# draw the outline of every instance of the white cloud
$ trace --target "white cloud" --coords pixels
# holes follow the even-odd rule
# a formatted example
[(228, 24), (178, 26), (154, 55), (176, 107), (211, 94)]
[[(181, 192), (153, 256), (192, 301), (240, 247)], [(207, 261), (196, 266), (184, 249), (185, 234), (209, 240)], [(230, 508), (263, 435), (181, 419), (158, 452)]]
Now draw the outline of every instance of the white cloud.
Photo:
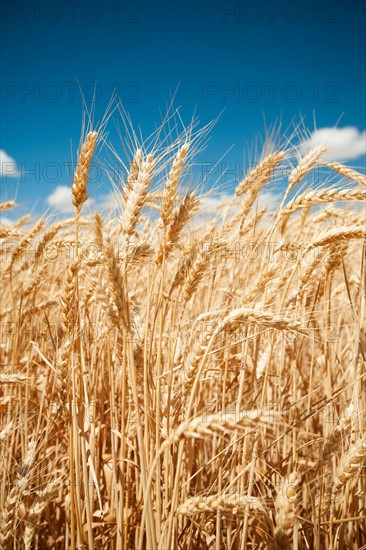
[(328, 148), (327, 152), (321, 157), (327, 161), (337, 161), (342, 162), (355, 159), (366, 153), (366, 131), (361, 132), (355, 127), (349, 126), (341, 128), (331, 127), (319, 128), (313, 132), (310, 139), (303, 144), (303, 153), (307, 152), (311, 149), (320, 145), (325, 144)]
[[(227, 208), (233, 197), (231, 195), (224, 193), (214, 193), (216, 194), (201, 195), (197, 195), (200, 201), (199, 208), (197, 212), (193, 217), (194, 225), (199, 225), (202, 223), (211, 221), (215, 219), (218, 220), (222, 220), (226, 212)], [(235, 211), (235, 207), (231, 209), (231, 214)]]
[[(65, 185), (61, 185), (56, 187), (52, 193), (47, 197), (46, 201), (48, 205), (52, 207), (56, 211), (62, 213), (72, 213), (75, 209), (72, 203), (71, 187)], [(90, 207), (94, 205), (94, 200), (89, 198), (87, 204)]]
[(0, 217), (0, 222), (6, 225), (10, 225), (9, 226), (13, 225), (14, 221), (7, 217), (1, 214)]
[[(223, 193), (223, 194), (210, 195), (201, 197), (201, 209), (205, 212), (211, 213), (218, 216), (223, 215), (226, 211), (226, 207), (230, 205), (234, 198), (234, 206), (231, 207), (231, 214), (237, 211), (240, 203), (241, 199), (235, 199), (234, 194)], [(256, 203), (259, 209), (265, 207), (270, 211), (276, 208), (279, 204), (281, 196), (273, 191), (263, 190), (259, 194)]]
[(205, 195), (197, 195), (200, 200), (200, 209), (206, 212), (206, 211), (215, 214), (215, 215), (220, 213), (224, 211), (225, 206), (229, 204), (234, 196), (224, 193), (219, 194)]
[(47, 197), (47, 203), (54, 209), (60, 212), (69, 213), (73, 211), (74, 207), (72, 203), (71, 194), (71, 188), (65, 185), (61, 185), (56, 187), (52, 193)]
[(276, 210), (280, 203), (283, 195), (279, 192), (269, 191), (261, 191), (259, 195), (257, 203), (258, 209), (267, 208), (267, 212), (272, 212)]
[[(215, 220), (222, 224), (225, 215), (228, 215), (228, 220), (237, 213), (239, 208), (242, 197), (236, 200), (233, 194), (223, 193), (218, 194), (215, 194), (200, 196), (200, 208), (196, 215), (193, 218), (193, 225), (198, 226), (203, 223)], [(275, 210), (279, 204), (281, 196), (277, 193), (270, 191), (262, 191), (259, 195), (257, 200), (252, 210), (253, 213), (257, 207), (259, 209), (266, 207), (269, 212), (271, 212)], [(230, 204), (231, 206), (229, 213), (227, 209)]]
[(4, 151), (5, 150), (0, 149), (0, 177), (15, 177), (19, 176), (19, 171), (15, 160)]
[(121, 193), (118, 191), (113, 190), (109, 193), (102, 196), (100, 198), (98, 201), (100, 208), (114, 211), (120, 208), (121, 208)]

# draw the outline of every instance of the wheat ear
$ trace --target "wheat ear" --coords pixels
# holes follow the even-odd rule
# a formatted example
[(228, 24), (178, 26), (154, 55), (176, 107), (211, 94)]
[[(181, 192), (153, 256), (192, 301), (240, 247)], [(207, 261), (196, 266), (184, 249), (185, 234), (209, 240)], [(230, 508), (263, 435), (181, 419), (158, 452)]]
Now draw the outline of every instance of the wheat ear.
[(189, 516), (201, 513), (205, 513), (223, 511), (227, 510), (235, 514), (244, 513), (247, 506), (252, 510), (257, 510), (264, 511), (263, 505), (259, 498), (249, 496), (240, 494), (231, 494), (218, 494), (214, 495), (193, 497), (187, 500), (178, 507), (176, 514)]
[(45, 221), (42, 217), (27, 234), (23, 238), (16, 246), (12, 253), (8, 269), (10, 270), (18, 258), (19, 258), (29, 245), (33, 239), (42, 229), (44, 225)]
[(187, 154), (189, 150), (190, 145), (187, 141), (179, 150), (175, 157), (163, 195), (160, 213), (162, 222), (164, 227), (168, 226), (172, 219), (173, 209), (176, 198), (179, 182), (184, 166)]
[(263, 170), (263, 175), (261, 171), (259, 176), (250, 178), (250, 185), (247, 192), (240, 209), (240, 217), (241, 221), (240, 228), (240, 234), (243, 234), (244, 229), (244, 223), (248, 214), (255, 202), (258, 196), (260, 191), (265, 184), (267, 184), (274, 169), (284, 156), (284, 152), (280, 152), (270, 156), (270, 160), (264, 165)]
[(320, 157), (327, 149), (326, 145), (321, 145), (313, 149), (308, 153), (300, 160), (298, 164), (291, 172), (289, 176), (289, 184), (286, 193), (287, 196), (294, 188), (310, 171), (314, 166)]
[(201, 344), (196, 352), (195, 356), (186, 373), (186, 379), (184, 385), (184, 393), (187, 393), (192, 387), (197, 376), (201, 369), (200, 365), (203, 357), (207, 355), (210, 346), (217, 336), (223, 331), (227, 329), (234, 330), (238, 328), (238, 324), (245, 323), (251, 323), (279, 330), (288, 330), (305, 334), (309, 333), (307, 327), (301, 325), (298, 321), (294, 321), (266, 312), (256, 309), (246, 308), (238, 308), (233, 310), (223, 318), (215, 322), (210, 323), (209, 327)]
[(15, 201), (5, 201), (7, 202), (0, 203), (0, 212), (2, 211), (6, 211), (12, 209), (15, 205), (16, 204)]
[(164, 235), (155, 258), (155, 262), (157, 266), (161, 265), (164, 257), (167, 258), (174, 246), (178, 241), (184, 227), (188, 222), (196, 209), (198, 208), (199, 200), (197, 199), (195, 191), (192, 191), (187, 194), (177, 209), (173, 212), (171, 221)]
[(143, 158), (143, 154), (140, 148), (135, 151), (130, 167), (124, 192), (130, 192), (138, 178), (139, 172)]
[(63, 328), (65, 332), (65, 338), (59, 350), (56, 363), (56, 388), (59, 394), (62, 403), (65, 406), (68, 400), (68, 376), (69, 372), (68, 367), (74, 343), (73, 341), (74, 337), (73, 331), (77, 307), (76, 292), (76, 274), (79, 267), (79, 262), (74, 262), (68, 267), (63, 292), (60, 297)]
[(334, 243), (339, 243), (343, 241), (347, 241), (353, 239), (366, 239), (366, 229), (362, 227), (354, 225), (356, 226), (342, 227), (336, 227), (329, 230), (325, 232), (316, 238), (313, 242), (309, 244), (305, 251), (306, 253), (312, 249), (317, 247), (330, 245)]
[(127, 240), (127, 243), (134, 232), (147, 196), (147, 191), (151, 184), (155, 164), (155, 160), (152, 154), (148, 154), (145, 160), (141, 162), (137, 175), (136, 176), (137, 166), (134, 170), (134, 176), (135, 180), (128, 181), (123, 193), (122, 204), (122, 221), (121, 225), (122, 233)]
[(0, 239), (9, 238), (19, 238), (21, 237), (21, 233), (12, 227), (1, 223), (0, 226)]
[(24, 546), (25, 550), (30, 550), (31, 548), (33, 537), (38, 523), (40, 518), (50, 499), (55, 493), (57, 491), (59, 484), (55, 481), (49, 483), (44, 490), (37, 494), (37, 496), (32, 505), (27, 515), (26, 521), (27, 523), (24, 531), (23, 538)]
[(330, 162), (325, 165), (346, 178), (356, 182), (366, 187), (366, 176), (340, 163), (334, 162)]
[(235, 196), (240, 196), (247, 191), (251, 192), (254, 196), (253, 189), (258, 190), (267, 184), (274, 170), (284, 157), (284, 152), (279, 152), (277, 153), (273, 153), (265, 157), (238, 185), (235, 191)]
[(332, 432), (325, 442), (322, 449), (318, 463), (318, 465), (323, 465), (327, 464), (339, 449), (342, 440), (350, 430), (352, 423), (352, 407), (346, 413), (339, 421), (337, 425)]
[(335, 189), (326, 189), (328, 190), (314, 191), (310, 191), (299, 196), (291, 200), (286, 207), (281, 213), (282, 222), (281, 231), (283, 233), (286, 227), (289, 216), (298, 209), (311, 207), (311, 206), (323, 203), (328, 203), (340, 201), (366, 201), (366, 190), (360, 189), (355, 189), (351, 190), (345, 189), (340, 191)]
[(9, 546), (11, 538), (14, 533), (13, 525), (17, 518), (22, 495), (23, 495), (29, 482), (31, 472), (31, 468), (34, 462), (36, 453), (36, 440), (30, 440), (27, 446), (27, 451), (21, 466), (18, 470), (19, 476), (20, 476), (8, 494), (6, 498), (5, 504), (0, 514), (1, 518), (0, 539), (0, 548), (6, 550)]
[(351, 479), (355, 477), (362, 466), (364, 461), (366, 458), (366, 437), (364, 437), (359, 439), (359, 441), (350, 447), (349, 451), (343, 457), (338, 468), (334, 481), (335, 486), (339, 488), (347, 483)]
[(276, 528), (274, 536), (276, 548), (281, 549), (286, 549), (290, 550), (290, 539), (294, 524), (296, 520), (298, 492), (299, 488), (300, 480), (296, 471), (293, 471), (288, 477), (283, 480), (277, 495), (275, 503), (275, 512)]
[(356, 477), (366, 458), (366, 437), (364, 437), (359, 439), (356, 443), (351, 446), (346, 454), (344, 454), (337, 468), (332, 484), (328, 486), (321, 503), (321, 509), (322, 513), (326, 513), (330, 506), (330, 515), (333, 516), (334, 509), (337, 495), (341, 489), (349, 481)]
[(205, 242), (204, 239), (197, 251), (196, 255), (193, 260), (192, 260), (186, 273), (186, 277), (184, 281), (183, 290), (183, 303), (186, 304), (191, 299), (204, 275), (211, 258), (220, 248), (221, 244), (218, 242)]
[(87, 188), (88, 177), (89, 173), (91, 160), (95, 150), (98, 133), (94, 131), (88, 133), (85, 141), (82, 147), (74, 175), (74, 179), (72, 187), (72, 202), (79, 212), (84, 202), (88, 199)]
[(110, 242), (105, 243), (103, 237), (101, 217), (96, 213), (94, 227), (94, 241), (99, 251), (101, 259), (101, 271), (99, 280), (102, 292), (102, 303), (110, 318), (113, 324), (118, 327), (122, 321), (123, 326), (127, 327), (124, 312), (125, 299), (124, 296), (124, 282), (122, 273), (117, 261), (116, 255)]
[(279, 416), (274, 411), (255, 409), (243, 411), (237, 414), (223, 411), (215, 414), (205, 415), (201, 415), (194, 419), (185, 421), (172, 432), (162, 445), (160, 452), (173, 444), (178, 442), (183, 438), (201, 438), (210, 437), (215, 434), (224, 433), (238, 429), (248, 427), (252, 428), (261, 424), (273, 424), (275, 416)]

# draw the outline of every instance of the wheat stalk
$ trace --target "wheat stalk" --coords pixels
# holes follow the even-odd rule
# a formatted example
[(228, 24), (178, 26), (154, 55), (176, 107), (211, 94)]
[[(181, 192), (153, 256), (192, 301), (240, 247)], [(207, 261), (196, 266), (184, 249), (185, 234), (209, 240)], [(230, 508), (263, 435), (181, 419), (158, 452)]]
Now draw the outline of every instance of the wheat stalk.
[[(331, 187), (312, 190), (310, 177), (302, 181), (302, 191), (289, 202), (288, 190), (320, 162), (320, 149), (313, 150), (294, 170), (279, 207), (255, 208), (261, 189), (273, 179), (283, 164), (284, 153), (262, 154), (262, 161), (239, 185), (222, 216), (199, 210), (201, 181), (191, 189), (184, 173), (193, 146), (183, 141), (190, 134), (199, 149), (203, 135), (184, 128), (170, 144), (181, 118), (169, 116), (168, 128), (160, 129), (144, 142), (131, 130), (122, 149), (134, 153), (119, 200), (115, 193), (116, 211), (81, 217), (80, 212), (86, 197), (95, 133), (87, 134), (80, 153), (72, 194), (76, 210), (73, 218), (51, 220), (38, 216), (29, 226), (29, 215), (0, 226), (1, 243), (0, 362), (0, 541), (3, 548), (160, 548), (264, 548), (281, 549), (362, 547), (365, 500), (362, 468), (365, 462), (365, 427), (364, 360), (366, 356), (365, 319), (365, 265), (364, 188), (350, 188), (345, 168), (334, 167)], [(125, 167), (112, 143), (105, 147)], [(328, 207), (343, 200), (344, 209)], [(347, 172), (359, 184), (364, 179)], [(331, 422), (326, 411), (334, 411)]]

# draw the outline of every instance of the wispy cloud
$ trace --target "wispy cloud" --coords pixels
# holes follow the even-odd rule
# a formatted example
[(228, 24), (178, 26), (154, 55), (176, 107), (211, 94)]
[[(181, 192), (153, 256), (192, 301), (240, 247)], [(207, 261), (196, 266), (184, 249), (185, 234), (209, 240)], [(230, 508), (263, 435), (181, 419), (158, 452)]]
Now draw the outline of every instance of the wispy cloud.
[(211, 194), (199, 196), (200, 202), (200, 208), (194, 219), (197, 224), (206, 221), (210, 221), (214, 219), (222, 219), (226, 211), (225, 206), (228, 206), (233, 196), (225, 193), (218, 193), (216, 194)]
[(19, 175), (19, 171), (16, 162), (11, 156), (7, 154), (4, 150), (0, 149), (0, 177), (18, 177)]
[[(228, 205), (231, 205), (229, 218), (234, 215), (238, 210), (240, 208), (238, 199), (232, 205), (233, 195), (226, 193), (220, 193), (218, 194), (211, 194), (199, 197), (201, 198), (200, 211), (194, 217), (194, 224), (196, 225), (213, 220), (222, 221), (227, 212)], [(256, 202), (257, 208), (260, 209), (265, 207), (270, 212), (274, 211), (280, 203), (281, 195), (275, 192), (266, 190), (260, 193)]]
[(55, 210), (59, 212), (66, 213), (71, 213), (74, 209), (71, 198), (71, 190), (69, 186), (61, 185), (56, 187), (52, 193), (48, 196), (46, 200), (47, 204), (51, 206)]
[[(49, 206), (55, 211), (61, 213), (72, 213), (75, 209), (72, 203), (71, 187), (65, 185), (61, 185), (56, 187), (52, 193), (47, 197), (46, 201)], [(94, 206), (95, 202), (93, 199), (89, 198), (87, 204), (90, 207)]]
[(115, 191), (112, 191), (107, 194), (102, 195), (98, 201), (98, 205), (99, 205), (101, 209), (112, 210), (110, 211), (115, 211), (121, 208), (121, 193), (117, 191), (113, 190)]
[(14, 222), (15, 221), (9, 218), (10, 217), (4, 216), (4, 215), (0, 213), (0, 222), (4, 224), (9, 225), (11, 226)]
[(322, 158), (328, 161), (338, 161), (342, 162), (355, 159), (366, 153), (366, 131), (360, 132), (357, 127), (349, 126), (344, 128), (329, 127), (319, 128), (313, 132), (310, 139), (303, 144), (303, 153), (307, 152), (313, 148), (323, 144), (327, 145), (328, 149)]

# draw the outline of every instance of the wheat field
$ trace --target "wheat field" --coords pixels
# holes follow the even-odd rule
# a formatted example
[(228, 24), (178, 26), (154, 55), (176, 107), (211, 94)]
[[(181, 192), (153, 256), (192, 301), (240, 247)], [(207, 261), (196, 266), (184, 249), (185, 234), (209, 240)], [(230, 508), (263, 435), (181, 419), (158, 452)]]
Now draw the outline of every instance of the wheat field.
[[(189, 131), (175, 139), (135, 144), (115, 192), (116, 210), (113, 214), (88, 210), (88, 179), (91, 163), (106, 139), (101, 129), (88, 127), (84, 132), (70, 194), (75, 214), (68, 218), (22, 216), (14, 224), (1, 223), (1, 299), (0, 450), (0, 548), (123, 549), (366, 549), (366, 381), (365, 176), (343, 164), (324, 161), (325, 145), (304, 153), (288, 140), (283, 147), (264, 147), (257, 164), (246, 172), (230, 199), (208, 213), (200, 186), (189, 181), (188, 171), (197, 149), (197, 135)], [(282, 181), (281, 194), (272, 205), (263, 206), (262, 198), (276, 181)], [(16, 205), (10, 200), (0, 205), (6, 214)]]

